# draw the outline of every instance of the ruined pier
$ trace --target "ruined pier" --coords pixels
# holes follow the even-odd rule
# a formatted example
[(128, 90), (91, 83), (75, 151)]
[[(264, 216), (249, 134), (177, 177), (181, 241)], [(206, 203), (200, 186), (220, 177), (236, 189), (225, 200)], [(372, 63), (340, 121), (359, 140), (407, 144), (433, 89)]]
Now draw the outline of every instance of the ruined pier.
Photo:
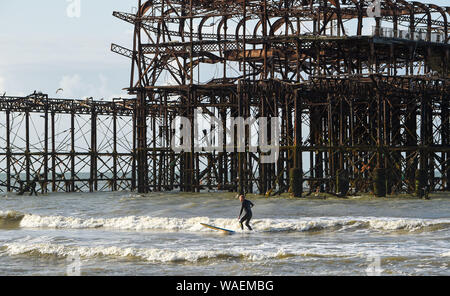
[[(115, 17), (134, 27), (133, 47), (129, 49), (113, 43), (110, 50), (131, 59), (130, 79), (127, 91), (136, 98), (105, 102), (93, 100), (58, 100), (35, 94), (24, 98), (0, 97), (0, 124), (1, 128), (0, 167), (0, 191), (14, 191), (36, 178), (40, 191), (73, 191), (134, 190), (141, 192), (178, 190), (189, 192), (220, 190), (271, 195), (289, 192), (296, 197), (319, 191), (342, 196), (369, 192), (381, 197), (398, 193), (415, 193), (421, 196), (428, 192), (450, 190), (450, 78), (449, 7), (398, 0), (382, 0), (379, 7), (371, 7), (372, 1), (349, 0), (217, 1), (156, 0), (138, 2), (138, 9), (132, 13), (114, 12)], [(243, 149), (230, 150), (226, 143), (214, 150), (194, 149), (195, 142), (205, 142), (214, 148), (220, 137), (229, 138), (230, 123), (237, 118), (278, 118), (281, 133), (275, 135), (269, 128), (263, 136), (280, 148), (274, 164), (260, 161), (267, 152), (251, 149), (253, 124), (247, 125), (242, 136)], [(177, 117), (188, 118), (193, 125), (199, 110), (208, 126), (201, 128), (200, 139), (178, 137)], [(173, 150), (172, 141), (191, 143), (193, 149)], [(34, 137), (32, 127), (39, 120), (41, 127)], [(222, 128), (207, 119), (212, 117), (220, 119)], [(56, 130), (62, 119), (66, 128)]]

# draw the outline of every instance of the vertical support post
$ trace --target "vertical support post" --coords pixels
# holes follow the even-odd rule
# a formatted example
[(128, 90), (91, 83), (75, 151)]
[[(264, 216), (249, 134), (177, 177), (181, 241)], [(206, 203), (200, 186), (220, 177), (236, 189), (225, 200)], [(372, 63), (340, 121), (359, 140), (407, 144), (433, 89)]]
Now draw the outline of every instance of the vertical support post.
[(324, 191), (323, 180), (323, 154), (322, 150), (323, 146), (322, 138), (323, 124), (323, 116), (321, 113), (323, 106), (310, 106), (310, 131), (311, 137), (310, 141), (312, 146), (317, 146), (320, 148), (315, 151), (310, 151), (311, 174), (310, 189), (313, 190), (319, 189), (320, 193)]
[(30, 182), (30, 174), (31, 176), (30, 169), (30, 131), (29, 118), (30, 114), (28, 109), (26, 109), (25, 114), (25, 142), (26, 147), (25, 151), (25, 155), (26, 175), (26, 184), (28, 185)]
[(154, 115), (151, 115), (152, 125), (151, 123), (152, 131), (152, 178), (153, 176), (152, 180), (148, 180), (152, 183), (148, 185), (153, 187), (153, 191), (157, 191), (158, 182), (157, 163), (158, 159), (157, 154), (156, 140), (157, 136), (156, 135), (157, 131), (156, 122), (156, 114), (152, 114)]
[(48, 110), (49, 106), (48, 105), (48, 96), (45, 96), (46, 101), (45, 102), (44, 126), (44, 147), (43, 164), (44, 168), (43, 177), (41, 188), (41, 192), (43, 193), (47, 193), (48, 191), (48, 161), (49, 153), (48, 149), (49, 143), (49, 135)]
[[(245, 154), (241, 152), (242, 147), (238, 147), (237, 157), (238, 163), (237, 162), (238, 170), (238, 177), (237, 175), (238, 181), (238, 193), (241, 194), (245, 194), (244, 189), (244, 167), (243, 169), (244, 156)], [(237, 117), (243, 117), (243, 102), (245, 99), (245, 82), (239, 81), (238, 84), (238, 95), (237, 93), (238, 98), (237, 102), (238, 104), (237, 113)], [(238, 140), (234, 143), (237, 144), (239, 143), (239, 146), (243, 144), (246, 145), (245, 141), (241, 141), (243, 140), (235, 138)], [(244, 91), (242, 90), (244, 87)], [(243, 135), (238, 135), (241, 136)]]
[[(402, 145), (401, 134), (401, 125), (400, 121), (401, 103), (400, 98), (392, 98), (393, 105), (390, 109), (391, 127), (391, 136), (390, 145), (394, 147), (398, 147)], [(402, 186), (401, 182), (403, 171), (402, 173), (401, 158), (401, 152), (397, 151), (391, 151), (392, 158), (393, 164), (390, 168), (390, 175), (392, 186), (391, 192), (395, 194), (396, 192), (401, 190)]]
[[(172, 149), (170, 152), (170, 165), (169, 171), (170, 169), (169, 182), (169, 190), (173, 190), (174, 186), (175, 178), (176, 158), (175, 152)], [(170, 113), (169, 116), (169, 125), (167, 126), (171, 127), (172, 125), (173, 120), (174, 120), (172, 115)], [(170, 139), (171, 139), (176, 136), (173, 133), (172, 129), (169, 129)]]
[(6, 110), (6, 170), (7, 178), (6, 182), (7, 186), (7, 192), (11, 192), (11, 154), (10, 129), (11, 129), (10, 122), (10, 110)]
[[(449, 108), (450, 108), (449, 104), (449, 100), (448, 96), (442, 95), (441, 98), (441, 122), (442, 128), (441, 126), (442, 131), (441, 135), (442, 141), (442, 147), (450, 147), (450, 125), (449, 121), (450, 119), (449, 112), (450, 114)], [(443, 151), (441, 156), (442, 158), (441, 164), (441, 168), (443, 173), (443, 185), (445, 191), (450, 191), (450, 151)]]
[(114, 104), (113, 115), (113, 149), (112, 153), (113, 163), (113, 172), (112, 189), (113, 191), (117, 191), (117, 180), (118, 178), (117, 173), (117, 169), (118, 161), (117, 163), (118, 158), (117, 149), (117, 115), (116, 104)]
[(70, 190), (71, 192), (75, 192), (75, 174), (76, 176), (75, 167), (76, 162), (75, 157), (75, 112), (72, 108), (71, 117), (71, 130), (70, 128), (71, 136), (71, 146), (70, 157), (71, 169), (70, 186)]
[(376, 92), (377, 104), (377, 121), (376, 125), (377, 137), (377, 166), (374, 172), (374, 195), (377, 197), (386, 197), (386, 173), (384, 165), (384, 159), (383, 134), (383, 119), (382, 112), (383, 100), (379, 91)]
[(417, 105), (416, 98), (405, 96), (402, 103), (406, 104), (406, 112), (405, 116), (406, 126), (404, 133), (406, 138), (406, 149), (407, 147), (406, 156), (407, 162), (405, 174), (405, 177), (408, 183), (408, 192), (414, 192), (415, 182), (415, 172), (417, 168), (417, 158), (414, 154), (413, 148), (417, 148), (417, 123), (416, 119)]
[(137, 178), (136, 174), (137, 168), (136, 162), (137, 164), (137, 99), (136, 102), (134, 106), (132, 118), (132, 162), (131, 183), (131, 191), (135, 191), (137, 187)]
[(267, 76), (268, 72), (267, 66), (268, 62), (267, 58), (268, 50), (268, 45), (266, 40), (267, 34), (267, 0), (263, 0), (263, 6), (262, 21), (263, 27), (262, 25), (263, 37), (263, 49), (264, 53), (263, 62), (263, 79), (266, 80), (268, 75)]
[(392, 183), (393, 179), (392, 172), (392, 167), (390, 164), (389, 158), (391, 157), (392, 162), (392, 154), (391, 156), (392, 151), (388, 150), (391, 145), (390, 144), (392, 140), (390, 132), (392, 124), (391, 119), (390, 104), (386, 101), (390, 99), (387, 97), (383, 97), (382, 103), (383, 117), (383, 134), (382, 132), (383, 139), (382, 143), (384, 147), (383, 148), (384, 165), (386, 177), (386, 193), (391, 195), (392, 191)]
[[(219, 149), (219, 151), (217, 155), (218, 163), (218, 175), (217, 177), (218, 189), (221, 190), (223, 185), (224, 185), (224, 164), (223, 166), (226, 141), (226, 137), (223, 135), (226, 133), (224, 128), (223, 127), (224, 111), (223, 113), (222, 108), (219, 108), (218, 111), (219, 116), (222, 121), (222, 127), (217, 127), (220, 133), (220, 128), (223, 128), (222, 135), (219, 135), (219, 139), (221, 136), (223, 140), (222, 147), (220, 147), (222, 150)], [(219, 145), (221, 144), (219, 140)]]
[[(267, 184), (266, 180), (267, 168), (267, 164), (263, 163), (259, 160), (259, 170), (260, 194), (264, 195), (267, 191)], [(267, 117), (267, 109), (265, 99), (266, 101), (265, 93), (261, 91), (260, 100), (260, 117)], [(260, 160), (262, 157), (262, 153), (260, 150), (259, 155)], [(258, 123), (261, 124), (261, 121)]]
[(144, 90), (140, 90), (137, 95), (136, 118), (136, 129), (137, 145), (136, 149), (137, 171), (137, 188), (139, 193), (148, 193), (148, 173), (147, 150), (147, 132), (146, 111), (145, 92)]
[(91, 110), (91, 156), (90, 165), (91, 163), (90, 172), (90, 190), (91, 192), (99, 190), (98, 189), (97, 166), (97, 160), (98, 156), (97, 149), (97, 113), (95, 109), (95, 105), (96, 104), (92, 103)]
[(375, 19), (376, 23), (375, 36), (380, 37), (381, 33), (381, 19), (380, 17), (376, 17)]
[[(336, 153), (335, 140), (336, 136), (335, 133), (336, 125), (338, 125), (337, 119), (338, 119), (333, 109), (337, 105), (334, 97), (328, 92), (327, 101), (327, 118), (325, 121), (325, 127), (322, 129), (325, 134), (328, 130), (328, 167), (325, 168), (325, 175), (331, 176), (336, 175)], [(327, 180), (323, 180), (326, 182), (326, 191), (330, 192), (331, 183)], [(327, 163), (325, 160), (325, 166)]]
[[(227, 115), (226, 108), (222, 107), (220, 111), (220, 117), (222, 124), (222, 135), (223, 141), (222, 152), (219, 153), (219, 174), (222, 186), (226, 186), (224, 185), (228, 183), (228, 163), (227, 158), (228, 156), (226, 147), (227, 143), (226, 144), (227, 138), (227, 131), (226, 133), (227, 125), (226, 127), (227, 121)], [(224, 97), (221, 97), (221, 102), (223, 105), (225, 99)]]
[(195, 176), (194, 171), (195, 167), (194, 166), (194, 156), (195, 154), (194, 149), (195, 141), (194, 135), (195, 125), (194, 111), (193, 109), (195, 105), (195, 99), (194, 101), (195, 96), (192, 87), (189, 87), (188, 98), (188, 117), (191, 125), (191, 129), (190, 140), (191, 147), (190, 151), (185, 153), (185, 181), (184, 183), (186, 192), (195, 192), (194, 180)]
[(302, 97), (298, 91), (295, 91), (294, 96), (294, 149), (293, 153), (294, 161), (294, 167), (290, 169), (289, 178), (290, 176), (290, 191), (293, 197), (301, 197), (303, 192), (303, 174), (302, 147)]
[(339, 152), (339, 168), (335, 170), (336, 180), (336, 192), (339, 196), (343, 196), (347, 195), (349, 189), (348, 174), (346, 170), (345, 163), (345, 158), (344, 147), (347, 142), (347, 137), (346, 139), (348, 123), (347, 122), (348, 105), (345, 100), (343, 96), (339, 96), (339, 103), (340, 107), (339, 118), (339, 138), (338, 142), (340, 151)]
[(52, 162), (52, 169), (51, 167), (52, 175), (52, 192), (56, 192), (57, 191), (56, 178), (56, 153), (55, 124), (55, 111), (52, 110), (51, 115), (51, 142), (52, 150), (51, 154)]
[(433, 175), (431, 171), (435, 168), (430, 167), (429, 150), (430, 138), (432, 138), (432, 131), (430, 131), (432, 123), (431, 122), (431, 111), (427, 102), (428, 98), (422, 93), (420, 97), (420, 132), (419, 163), (419, 169), (415, 173), (415, 192), (418, 197), (425, 197), (429, 190), (428, 185), (432, 186), (432, 177), (430, 181), (429, 175)]

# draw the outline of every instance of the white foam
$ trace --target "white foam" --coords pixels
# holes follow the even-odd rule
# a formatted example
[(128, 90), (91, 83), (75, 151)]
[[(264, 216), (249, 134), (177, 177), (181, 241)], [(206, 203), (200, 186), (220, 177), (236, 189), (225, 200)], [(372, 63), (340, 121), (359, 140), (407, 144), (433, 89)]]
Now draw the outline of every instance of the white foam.
[(446, 220), (436, 220), (414, 219), (391, 218), (387, 218), (381, 219), (376, 218), (368, 220), (369, 227), (373, 229), (390, 230), (400, 230), (415, 231), (426, 227), (444, 223), (449, 223), (450, 221)]
[(122, 248), (114, 246), (97, 246), (93, 247), (81, 246), (69, 246), (47, 243), (30, 244), (16, 243), (11, 243), (3, 246), (4, 252), (11, 256), (21, 255), (42, 256), (54, 256), (63, 258), (69, 256), (79, 256), (82, 258), (111, 257), (117, 257), (133, 259), (133, 258), (151, 262), (178, 262), (182, 261), (191, 262), (197, 262), (201, 260), (225, 258), (231, 258), (242, 259), (250, 261), (258, 261), (276, 258), (285, 255), (285, 252), (280, 250), (271, 252), (267, 252), (260, 250), (241, 250), (237, 249), (225, 250), (204, 250), (180, 249), (176, 250), (172, 249), (142, 248)]
[(24, 214), (20, 212), (12, 210), (5, 211), (1, 211), (0, 209), (0, 219), (19, 219), (24, 216)]
[[(201, 217), (185, 218), (155, 217), (145, 216), (134, 216), (111, 218), (90, 218), (86, 219), (75, 217), (53, 216), (25, 215), (21, 221), (20, 226), (26, 228), (80, 229), (103, 228), (122, 230), (133, 230), (137, 231), (148, 230), (162, 230), (173, 231), (204, 232), (213, 231), (200, 225), (200, 223), (212, 224), (216, 226), (233, 230), (240, 231), (238, 219)], [(429, 226), (441, 224), (450, 224), (450, 220), (434, 219), (436, 220), (416, 219), (361, 217), (357, 218), (353, 217), (317, 217), (313, 218), (291, 219), (254, 219), (251, 223), (255, 231), (270, 232), (297, 231), (301, 232), (308, 231), (315, 231), (341, 229), (348, 229), (361, 227), (385, 231), (400, 230), (414, 231)]]
[(208, 223), (209, 221), (208, 217), (182, 218), (153, 217), (143, 216), (133, 216), (113, 218), (94, 218), (84, 219), (75, 217), (53, 216), (25, 215), (20, 224), (21, 227), (30, 228), (50, 228), (75, 229), (98, 228), (102, 227), (107, 228), (123, 230), (150, 230), (154, 229), (175, 230), (189, 230), (194, 231), (205, 230), (199, 223)]
[[(20, 224), (21, 227), (30, 228), (59, 228), (66, 229), (107, 228), (125, 230), (155, 230), (159, 229), (177, 231), (212, 231), (201, 226), (200, 223), (213, 224), (220, 227), (235, 230), (239, 230), (239, 225), (237, 219), (220, 218), (211, 219), (207, 217), (179, 218), (139, 216), (133, 216), (113, 218), (93, 218), (85, 219), (74, 217), (52, 216), (25, 215)], [(332, 227), (347, 225), (352, 225), (356, 222), (352, 220), (338, 219), (325, 219), (307, 220), (289, 219), (285, 220), (281, 219), (254, 219), (252, 224), (256, 230), (263, 231), (301, 231), (320, 230)]]

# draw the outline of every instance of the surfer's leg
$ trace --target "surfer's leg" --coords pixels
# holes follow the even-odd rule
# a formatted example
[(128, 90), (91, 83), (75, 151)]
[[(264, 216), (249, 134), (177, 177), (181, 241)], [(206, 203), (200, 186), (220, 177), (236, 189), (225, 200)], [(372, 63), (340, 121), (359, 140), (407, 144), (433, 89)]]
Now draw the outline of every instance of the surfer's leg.
[(247, 226), (248, 225), (248, 221), (247, 221), (249, 218), (248, 214), (245, 214), (244, 217), (241, 218), (240, 223), (241, 229), (244, 230), (243, 224), (245, 221)]
[(240, 224), (241, 230), (244, 230), (243, 223), (245, 221), (246, 215), (245, 216), (241, 218), (239, 222)]
[(246, 218), (246, 222), (245, 224), (249, 230), (253, 230), (249, 223), (252, 217), (252, 215), (248, 215), (248, 217), (246, 214), (247, 220)]

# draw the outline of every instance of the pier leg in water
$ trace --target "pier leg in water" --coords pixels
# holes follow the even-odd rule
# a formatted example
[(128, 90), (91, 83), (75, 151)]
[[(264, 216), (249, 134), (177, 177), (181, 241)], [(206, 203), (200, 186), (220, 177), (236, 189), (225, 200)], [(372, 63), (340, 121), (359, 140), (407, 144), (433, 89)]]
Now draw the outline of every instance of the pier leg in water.
[(416, 170), (415, 175), (415, 195), (421, 198), (428, 198), (427, 178), (427, 172), (424, 170), (418, 169), (420, 170)]
[(292, 168), (294, 169), (290, 169), (290, 175), (289, 173), (290, 179), (290, 191), (292, 196), (295, 197), (300, 197), (302, 196), (303, 188), (303, 176), (302, 169), (296, 168)]
[(337, 171), (336, 182), (336, 194), (341, 197), (342, 197), (346, 196), (349, 190), (349, 184), (348, 175), (346, 171), (344, 170), (339, 170)]
[(381, 168), (377, 168), (374, 170), (373, 181), (374, 191), (374, 195), (377, 197), (386, 197), (386, 173), (385, 169)]

